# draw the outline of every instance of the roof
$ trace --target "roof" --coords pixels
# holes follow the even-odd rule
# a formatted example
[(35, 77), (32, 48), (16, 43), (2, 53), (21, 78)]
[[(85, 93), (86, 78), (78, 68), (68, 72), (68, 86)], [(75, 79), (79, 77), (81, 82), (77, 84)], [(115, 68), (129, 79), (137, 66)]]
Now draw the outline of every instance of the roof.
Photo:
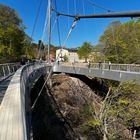
[[(76, 48), (63, 48), (62, 49), (66, 50), (68, 50), (70, 52), (77, 52), (79, 50)], [(58, 50), (62, 48), (60, 47), (61, 48), (56, 49)]]

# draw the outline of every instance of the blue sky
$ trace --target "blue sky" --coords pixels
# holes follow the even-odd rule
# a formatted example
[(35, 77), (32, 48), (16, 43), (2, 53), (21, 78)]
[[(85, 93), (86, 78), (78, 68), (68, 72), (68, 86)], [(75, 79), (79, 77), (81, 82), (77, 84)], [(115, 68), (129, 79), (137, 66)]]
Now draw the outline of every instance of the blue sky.
[[(91, 42), (94, 45), (98, 43), (99, 38), (103, 33), (103, 32), (111, 21), (118, 20), (122, 21), (123, 22), (131, 19), (129, 18), (119, 18), (115, 19), (114, 18), (110, 19), (82, 19), (78, 22), (66, 44), (66, 47), (79, 47), (85, 41)], [(0, 0), (0, 3), (5, 4), (15, 9), (23, 21), (23, 24), (27, 27), (26, 31), (29, 36), (31, 35), (38, 7), (40, 0)], [(88, 0), (56, 0), (57, 1), (57, 5), (58, 11), (60, 11), (66, 13), (71, 13), (84, 14), (101, 13), (105, 13), (108, 11), (91, 6), (88, 2)], [(102, 6), (117, 12), (124, 11), (135, 11), (140, 10), (140, 1), (138, 0), (94, 0), (90, 0)], [(34, 41), (37, 42), (42, 36), (43, 28), (45, 20), (45, 16), (47, 8), (47, 0), (43, 0), (43, 2), (41, 6), (41, 9), (33, 37)], [(61, 38), (61, 43), (63, 44), (67, 34), (74, 20), (66, 17), (59, 17), (60, 28)], [(54, 28), (52, 32), (52, 38), (51, 43), (55, 45), (59, 45), (58, 40), (57, 29), (55, 25)], [(54, 22), (55, 18), (55, 14), (53, 14), (52, 17), (52, 25)], [(45, 39), (44, 37), (44, 43), (48, 42), (47, 41), (47, 34)], [(75, 1), (76, 5), (76, 10), (74, 5), (74, 1)], [(52, 0), (52, 1), (54, 5), (54, 0)]]

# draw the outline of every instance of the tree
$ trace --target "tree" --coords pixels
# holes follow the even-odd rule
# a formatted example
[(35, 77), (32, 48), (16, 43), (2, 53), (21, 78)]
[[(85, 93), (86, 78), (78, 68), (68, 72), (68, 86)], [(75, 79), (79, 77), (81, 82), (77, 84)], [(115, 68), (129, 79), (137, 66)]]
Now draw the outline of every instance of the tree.
[(107, 93), (105, 97), (102, 97), (102, 102), (100, 102), (100, 106), (97, 106), (100, 108), (95, 108), (97, 107), (95, 103), (96, 102), (90, 102), (83, 108), (81, 108), (81, 112), (84, 122), (81, 126), (80, 130), (90, 138), (93, 137), (96, 139), (111, 140), (123, 139), (132, 140), (132, 138), (137, 139), (135, 138), (140, 138), (140, 117), (139, 119), (140, 111), (140, 102), (139, 104), (140, 96), (140, 86), (135, 84), (135, 82), (131, 81), (126, 81), (128, 82), (123, 82), (118, 85), (111, 84)]
[(68, 56), (66, 55), (64, 55), (63, 60), (64, 58), (64, 62), (68, 62)]
[[(132, 81), (128, 81), (128, 82), (119, 83), (121, 84), (117, 87), (111, 87), (104, 100), (102, 106), (100, 110), (99, 117), (101, 124), (102, 130), (105, 129), (106, 129), (106, 137), (109, 139), (114, 139), (112, 140), (119, 139), (132, 139), (135, 133), (135, 138), (136, 138), (140, 137), (139, 132), (140, 134), (140, 121), (139, 117), (140, 109), (140, 102), (139, 104), (140, 96), (140, 87), (137, 85)], [(104, 133), (105, 131), (105, 130), (103, 131)], [(105, 124), (106, 121), (106, 125)]]
[[(27, 36), (24, 31), (25, 27), (23, 26), (22, 21), (17, 14), (15, 10), (7, 6), (0, 4), (0, 49), (0, 63), (5, 62), (7, 62), (16, 61), (20, 59), (20, 57), (26, 53), (28, 52), (24, 51), (24, 46), (27, 46), (27, 43), (24, 43), (27, 37)], [(29, 43), (28, 44), (29, 46)]]
[(90, 54), (92, 49), (92, 45), (88, 42), (84, 42), (82, 46), (78, 49), (78, 54), (80, 59), (84, 58), (85, 60), (86, 63), (88, 58), (89, 58), (89, 54)]
[(0, 27), (5, 28), (3, 29), (7, 29), (9, 26), (14, 25), (18, 26), (19, 27), (22, 23), (22, 21), (18, 16), (15, 10), (10, 8), (11, 7), (6, 6), (2, 4), (0, 4)]
[(140, 25), (140, 23), (137, 19), (136, 21), (132, 20), (127, 22), (121, 23), (118, 21), (112, 22), (105, 31), (103, 35), (100, 38), (100, 42), (105, 44), (104, 54), (106, 55), (107, 59), (111, 61), (111, 62), (118, 63), (140, 63), (140, 29), (139, 31)]
[(90, 53), (89, 58), (90, 62), (98, 63), (99, 62), (105, 62), (106, 58), (104, 54), (103, 53), (103, 52), (105, 45), (100, 43), (98, 44), (92, 48), (92, 52)]

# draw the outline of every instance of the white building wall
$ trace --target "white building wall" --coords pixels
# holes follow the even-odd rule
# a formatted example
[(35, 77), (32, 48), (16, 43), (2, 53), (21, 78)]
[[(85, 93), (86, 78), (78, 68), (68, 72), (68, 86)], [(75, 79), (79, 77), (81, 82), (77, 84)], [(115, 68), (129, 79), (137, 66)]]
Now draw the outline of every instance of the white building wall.
[(69, 54), (68, 50), (64, 49), (59, 49), (57, 50), (56, 51), (56, 57), (57, 59), (59, 55), (59, 59), (60, 60), (62, 60), (62, 58), (60, 58), (60, 57), (64, 57), (65, 55), (68, 56)]
[[(79, 59), (77, 52), (71, 52), (65, 49), (62, 49), (62, 52), (61, 49), (57, 49), (59, 50), (56, 50), (56, 57), (57, 59), (59, 54), (59, 58), (60, 62), (62, 60), (64, 59), (62, 58), (60, 58), (61, 56), (64, 57), (66, 55), (68, 57), (68, 61), (71, 62), (84, 62), (84, 60), (83, 59)], [(61, 51), (61, 55), (60, 53)]]
[(75, 52), (69, 52), (69, 57), (68, 55), (69, 62), (78, 62), (79, 60), (78, 54)]

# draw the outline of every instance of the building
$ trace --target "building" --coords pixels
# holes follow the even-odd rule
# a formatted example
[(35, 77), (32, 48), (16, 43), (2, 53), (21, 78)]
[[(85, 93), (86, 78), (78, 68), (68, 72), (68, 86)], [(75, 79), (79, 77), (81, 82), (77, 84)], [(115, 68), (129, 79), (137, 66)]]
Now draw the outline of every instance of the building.
[(68, 57), (69, 53), (67, 49), (57, 49), (56, 52), (56, 59), (58, 59), (60, 61), (64, 61), (64, 58), (65, 56)]
[(56, 59), (57, 57), (60, 61), (64, 61), (64, 58), (67, 58), (68, 60), (68, 62), (84, 62), (84, 60), (79, 59), (77, 52), (78, 50), (73, 48), (69, 48), (67, 49), (57, 49), (56, 52)]

